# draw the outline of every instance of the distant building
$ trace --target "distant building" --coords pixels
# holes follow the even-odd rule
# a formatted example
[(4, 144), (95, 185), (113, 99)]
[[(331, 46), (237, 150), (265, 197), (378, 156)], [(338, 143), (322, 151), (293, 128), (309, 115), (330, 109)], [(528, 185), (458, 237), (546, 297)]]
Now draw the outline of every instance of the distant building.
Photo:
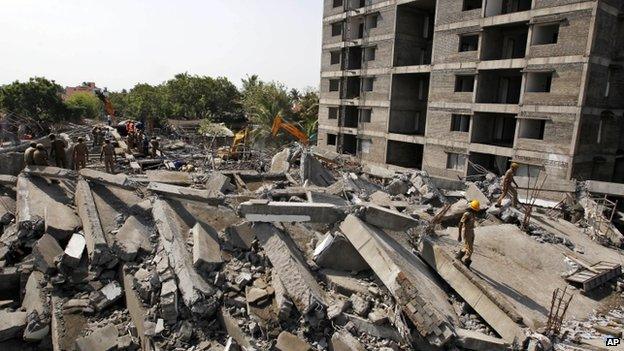
[(70, 97), (74, 94), (80, 92), (86, 92), (94, 94), (94, 91), (99, 88), (97, 88), (95, 82), (85, 82), (80, 85), (75, 87), (66, 87), (64, 92), (63, 99), (66, 99)]

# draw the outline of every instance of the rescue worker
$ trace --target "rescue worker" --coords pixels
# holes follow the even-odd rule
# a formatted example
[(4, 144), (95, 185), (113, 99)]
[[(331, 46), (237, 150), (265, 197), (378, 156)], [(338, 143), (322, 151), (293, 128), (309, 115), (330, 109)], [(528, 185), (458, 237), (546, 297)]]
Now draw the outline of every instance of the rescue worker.
[(94, 147), (99, 145), (100, 143), (100, 128), (97, 126), (96, 126), (92, 129), (93, 141), (93, 145)]
[(460, 242), (464, 241), (464, 247), (456, 254), (456, 259), (460, 260), (465, 266), (469, 268), (472, 262), (471, 257), (474, 250), (474, 241), (475, 237), (474, 232), (475, 223), (477, 214), (480, 210), (480, 204), (478, 200), (473, 200), (470, 204), (470, 208), (465, 212), (461, 218), (458, 230), (458, 241)]
[(88, 160), (89, 155), (87, 146), (84, 142), (84, 138), (78, 137), (78, 143), (74, 146), (73, 153), (73, 163), (76, 171), (86, 167), (86, 163)]
[(127, 140), (128, 147), (131, 151), (135, 146), (136, 133), (133, 132), (128, 134), (127, 139)]
[(42, 144), (37, 144), (36, 146), (36, 150), (34, 151), (33, 156), (34, 165), (41, 166), (48, 166), (48, 157), (46, 149), (44, 145)]
[(106, 171), (108, 173), (114, 173), (114, 169), (116, 158), (114, 147), (111, 143), (109, 139), (106, 139), (102, 147), (100, 157), (100, 162), (104, 160)]
[(53, 157), (55, 161), (57, 167), (66, 168), (66, 158), (65, 153), (66, 145), (64, 141), (56, 138), (55, 134), (50, 134), (49, 138), (51, 142), (50, 151), (50, 157)]
[(31, 142), (28, 148), (25, 150), (24, 155), (24, 162), (26, 166), (30, 166), (35, 165), (34, 160), (34, 152), (36, 151), (37, 143), (33, 142)]
[(160, 151), (159, 142), (158, 138), (154, 138), (154, 136), (151, 140), (150, 145), (150, 155), (152, 158), (156, 158), (157, 156), (157, 151)]
[(149, 145), (150, 145), (148, 137), (144, 134), (143, 133), (143, 137), (141, 141), (141, 146), (142, 152), (144, 156), (148, 156), (149, 152)]
[(502, 185), (501, 183), (502, 192), (497, 202), (496, 206), (499, 207), (502, 205), (502, 200), (509, 195), (511, 196), (512, 200), (512, 204), (514, 207), (517, 206), (518, 201), (518, 197), (516, 188), (519, 185), (515, 182), (514, 177), (519, 165), (516, 163), (512, 163), (510, 168), (506, 172), (502, 180)]

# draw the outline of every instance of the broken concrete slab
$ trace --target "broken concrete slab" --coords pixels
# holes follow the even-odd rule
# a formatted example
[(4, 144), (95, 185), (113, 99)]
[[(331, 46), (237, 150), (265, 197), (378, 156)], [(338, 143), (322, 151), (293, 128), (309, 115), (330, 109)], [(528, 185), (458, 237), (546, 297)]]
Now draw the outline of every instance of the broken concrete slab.
[(273, 202), (266, 200), (250, 200), (239, 205), (238, 212), (249, 221), (254, 222), (303, 222), (326, 223), (334, 223), (341, 220), (345, 215), (344, 211), (331, 204), (315, 203)]
[(12, 312), (5, 310), (0, 310), (0, 342), (20, 337), (27, 323), (27, 312), (18, 311)]
[(31, 176), (36, 176), (48, 179), (67, 180), (74, 180), (78, 177), (78, 173), (74, 170), (56, 167), (48, 166), (28, 166), (24, 168), (23, 173), (27, 174)]
[(77, 267), (79, 264), (85, 250), (86, 246), (86, 240), (82, 234), (74, 233), (70, 239), (64, 251), (64, 254), (62, 259), (62, 263), (68, 267)]
[(52, 206), (47, 206), (44, 211), (45, 231), (59, 241), (63, 241), (70, 237), (74, 233), (78, 231), (82, 226), (80, 219), (75, 213), (74, 210), (65, 205), (57, 203)]
[(207, 190), (194, 189), (190, 188), (161, 183), (152, 182), (148, 185), (147, 190), (166, 197), (171, 197), (171, 198), (187, 200), (203, 202), (213, 206), (216, 206), (224, 202), (224, 197), (219, 193), (214, 193)]
[(116, 326), (112, 324), (107, 324), (107, 325), (94, 331), (88, 336), (76, 339), (76, 348), (80, 351), (107, 351), (116, 349), (117, 345), (118, 331)]
[(20, 173), (24, 166), (24, 160), (23, 153), (10, 152), (0, 153), (0, 174), (6, 174), (16, 176)]
[(182, 299), (187, 307), (194, 313), (205, 315), (211, 315), (215, 313), (217, 309), (217, 291), (197, 273), (193, 266), (192, 257), (191, 253), (186, 248), (186, 243), (178, 225), (173, 219), (176, 215), (170, 205), (165, 200), (155, 200), (152, 212), (157, 227), (160, 234), (160, 240), (169, 258), (171, 266), (177, 278)]
[(205, 184), (206, 190), (213, 193), (220, 193), (225, 194), (235, 190), (235, 186), (231, 184), (230, 178), (219, 172), (212, 172), (209, 177)]
[(230, 314), (225, 308), (221, 308), (218, 315), (219, 321), (224, 329), (228, 335), (232, 337), (244, 350), (250, 350), (254, 349), (252, 345), (253, 341), (249, 338), (247, 336), (238, 325), (237, 320), (233, 318)]
[(27, 341), (39, 341), (48, 335), (50, 331), (51, 313), (49, 307), (50, 305), (49, 296), (44, 290), (46, 283), (45, 274), (34, 270), (29, 277), (25, 287), (25, 293), (21, 308), (27, 312), (27, 325), (24, 332), (23, 338)]
[(10, 187), (16, 186), (17, 182), (17, 177), (15, 176), (10, 175), (6, 174), (0, 174), (0, 185)]
[(421, 335), (432, 345), (439, 347), (447, 343), (454, 335), (454, 329), (451, 322), (456, 320), (456, 315), (447, 299), (446, 294), (438, 284), (436, 278), (430, 272), (425, 263), (380, 230), (365, 223), (354, 215), (349, 215), (340, 225), (341, 230), (396, 299), (398, 303)]
[(359, 293), (359, 294), (366, 295), (368, 294), (368, 286), (364, 285), (357, 279), (352, 277), (349, 273), (341, 271), (337, 271), (329, 269), (324, 269), (319, 272), (321, 277), (328, 287), (343, 295), (348, 296)]
[(97, 209), (95, 205), (93, 196), (89, 184), (83, 180), (79, 180), (76, 185), (75, 198), (75, 202), (78, 209), (78, 213), (82, 221), (87, 251), (88, 251), (90, 264), (94, 266), (104, 265), (114, 259), (106, 240), (99, 217)]
[(148, 182), (153, 182), (170, 184), (184, 186), (192, 185), (193, 183), (192, 175), (188, 173), (184, 172), (173, 171), (163, 170), (146, 170), (145, 172)]
[(410, 216), (400, 213), (400, 212), (372, 204), (368, 204), (362, 208), (362, 217), (364, 221), (379, 228), (397, 231), (405, 231), (416, 226), (420, 223), (418, 221)]
[(366, 351), (363, 345), (351, 334), (348, 331), (342, 330), (341, 331), (335, 332), (332, 336), (329, 346), (329, 351)]
[(474, 200), (475, 200), (479, 201), (481, 208), (486, 208), (490, 206), (490, 201), (473, 182), (468, 182), (467, 187), (465, 191), (465, 196), (466, 200), (470, 202)]
[(286, 148), (280, 152), (276, 153), (273, 157), (271, 161), (270, 172), (273, 173), (285, 173), (289, 171), (290, 167), (289, 159), (290, 157), (290, 149)]
[(127, 175), (123, 174), (111, 174), (87, 168), (83, 168), (78, 173), (85, 179), (108, 185), (119, 187), (130, 190), (135, 190), (139, 185), (135, 182), (131, 181)]
[(119, 282), (113, 281), (102, 287), (96, 294), (91, 294), (90, 298), (91, 302), (95, 307), (97, 311), (101, 311), (105, 309), (113, 304), (120, 299), (123, 295), (123, 290)]
[(312, 351), (311, 345), (304, 340), (301, 339), (297, 336), (286, 331), (282, 331), (278, 336), (277, 341), (275, 348), (280, 351)]
[(133, 215), (128, 217), (122, 226), (117, 232), (113, 246), (113, 250), (118, 255), (121, 260), (128, 262), (134, 260), (140, 251), (147, 252), (151, 252), (152, 248), (152, 245), (150, 241), (150, 228), (145, 224), (136, 216)]
[(0, 294), (3, 296), (19, 296), (20, 284), (20, 271), (18, 271), (17, 267), (5, 267), (0, 269)]
[(358, 332), (370, 335), (375, 337), (393, 340), (393, 341), (397, 342), (401, 342), (403, 338), (401, 336), (396, 328), (385, 325), (375, 325), (368, 321), (368, 320), (352, 314), (343, 313), (343, 317), (339, 319), (343, 319), (343, 323), (347, 322), (352, 324)]
[(276, 274), (279, 278), (285, 289), (287, 294), (301, 313), (306, 314), (314, 310), (323, 309), (326, 305), (324, 293), (316, 280), (309, 271), (304, 259), (291, 238), (271, 224), (259, 223), (254, 225), (257, 237), (273, 266)]
[(330, 269), (348, 271), (362, 271), (370, 268), (366, 262), (348, 240), (341, 234), (334, 235), (330, 233), (327, 233), (323, 240), (319, 243), (314, 252), (314, 259), (318, 266), (321, 267)]
[(336, 182), (336, 181), (332, 174), (311, 154), (305, 151), (301, 156), (300, 167), (300, 175), (302, 183), (308, 181), (308, 183), (314, 185), (323, 187), (327, 187)]
[(55, 270), (57, 262), (63, 254), (63, 250), (55, 239), (51, 236), (45, 233), (36, 243), (33, 249), (33, 255), (35, 259), (35, 267), (42, 272), (48, 274)]
[(494, 337), (475, 331), (458, 328), (456, 329), (457, 335), (456, 343), (464, 349), (470, 350), (481, 351), (485, 350), (492, 351), (505, 351), (511, 349), (510, 344), (508, 344), (502, 339)]
[(254, 231), (250, 222), (245, 221), (238, 224), (227, 227), (224, 232), (224, 238), (226, 242), (236, 248), (247, 250), (251, 249), (253, 243), (256, 238)]
[(218, 268), (223, 262), (219, 241), (218, 233), (210, 226), (204, 223), (197, 222), (192, 229), (193, 245), (192, 256), (193, 254), (193, 264), (195, 268), (201, 271), (210, 272)]
[(146, 334), (145, 335), (144, 321), (147, 314), (147, 309), (143, 305), (140, 298), (134, 288), (133, 289), (135, 280), (133, 273), (132, 275), (126, 264), (121, 269), (123, 276), (123, 285), (124, 289), (126, 306), (132, 321), (136, 328), (138, 336), (141, 342), (141, 349), (144, 351), (152, 351), (151, 342)]

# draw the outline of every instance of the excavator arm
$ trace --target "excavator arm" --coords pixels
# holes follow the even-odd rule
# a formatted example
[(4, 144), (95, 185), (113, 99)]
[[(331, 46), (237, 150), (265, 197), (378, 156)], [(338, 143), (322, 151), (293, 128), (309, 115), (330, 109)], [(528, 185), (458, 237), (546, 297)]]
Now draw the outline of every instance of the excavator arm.
[(279, 113), (274, 119), (271, 132), (273, 136), (276, 136), (280, 129), (284, 130), (286, 132), (294, 137), (300, 142), (305, 145), (308, 145), (309, 141), (308, 135), (302, 131), (293, 124), (284, 121)]
[(106, 94), (99, 89), (98, 88), (95, 92), (96, 96), (101, 100), (104, 105), (104, 107), (105, 113), (111, 117), (113, 124), (116, 124), (115, 114), (115, 110), (110, 100), (106, 95)]

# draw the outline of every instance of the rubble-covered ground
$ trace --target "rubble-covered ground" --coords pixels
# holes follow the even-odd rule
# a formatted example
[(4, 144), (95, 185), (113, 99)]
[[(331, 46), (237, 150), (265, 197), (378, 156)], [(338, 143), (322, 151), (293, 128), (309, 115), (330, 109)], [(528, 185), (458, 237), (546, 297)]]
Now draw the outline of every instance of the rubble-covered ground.
[[(188, 143), (163, 137), (162, 157), (152, 159), (128, 148), (122, 137), (110, 130), (117, 141), (117, 175), (104, 173), (97, 148), (92, 148), (88, 167), (78, 172), (54, 167), (18, 167), (23, 146), (0, 149), (5, 164), (0, 182), (0, 350), (386, 350), (546, 350), (600, 349), (607, 335), (621, 337), (624, 314), (621, 303), (621, 271), (587, 292), (564, 279), (599, 262), (621, 263), (620, 234), (613, 227), (603, 236), (587, 227), (592, 221), (575, 218), (573, 224), (565, 211), (534, 208), (531, 219), (524, 225), (525, 208), (513, 208), (507, 199), (501, 208), (492, 205), (500, 193), (499, 179), (490, 173), (471, 183), (441, 183), (422, 172), (374, 167), (341, 155), (329, 155), (294, 144), (273, 155), (254, 151), (244, 161), (219, 158), (201, 143)], [(468, 268), (453, 257), (461, 245), (456, 241), (458, 221), (472, 199), (479, 199), (484, 208), (478, 220), (472, 267)], [(560, 332), (555, 336), (546, 329), (554, 289), (566, 289), (573, 296)], [(86, 126), (69, 126), (63, 135), (71, 145), (79, 135), (92, 139)], [(580, 186), (576, 199), (585, 204), (588, 195)]]

